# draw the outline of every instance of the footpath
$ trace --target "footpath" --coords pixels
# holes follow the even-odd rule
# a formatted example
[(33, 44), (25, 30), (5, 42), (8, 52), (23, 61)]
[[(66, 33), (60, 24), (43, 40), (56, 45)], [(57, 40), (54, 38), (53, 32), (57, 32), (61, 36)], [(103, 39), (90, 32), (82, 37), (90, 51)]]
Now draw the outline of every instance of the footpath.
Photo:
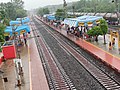
[[(17, 80), (16, 74), (16, 70), (15, 66), (14, 61), (13, 59), (5, 60), (7, 61), (3, 62), (0, 68), (0, 86), (0, 90), (49, 90), (49, 87), (47, 81), (41, 61), (39, 55), (35, 41), (35, 38), (32, 32), (32, 29), (31, 31), (31, 37), (34, 37), (32, 38), (28, 38), (27, 43), (27, 45), (21, 46), (20, 49), (20, 56), (22, 61), (23, 71), (23, 77), (24, 75), (23, 81), (25, 82), (21, 82), (21, 85), (19, 86), (17, 86), (18, 81)], [(7, 78), (7, 81), (3, 81), (5, 80), (2, 78)], [(35, 27), (31, 25), (30, 25), (30, 27)], [(4, 73), (1, 72), (2, 70)]]
[[(7, 60), (4, 62), (3, 63), (0, 69), (0, 70), (4, 72), (4, 73), (0, 75), (1, 76), (0, 79), (0, 90), (30, 90), (30, 85), (29, 74), (29, 70), (28, 66), (29, 68), (28, 56), (29, 58), (28, 53), (28, 47), (27, 46), (24, 46), (20, 47), (20, 54), (22, 62), (24, 75), (24, 83), (20, 84), (22, 85), (18, 87), (17, 85), (16, 70), (14, 62), (14, 60), (12, 59)], [(3, 78), (7, 78), (7, 82), (3, 80)]]

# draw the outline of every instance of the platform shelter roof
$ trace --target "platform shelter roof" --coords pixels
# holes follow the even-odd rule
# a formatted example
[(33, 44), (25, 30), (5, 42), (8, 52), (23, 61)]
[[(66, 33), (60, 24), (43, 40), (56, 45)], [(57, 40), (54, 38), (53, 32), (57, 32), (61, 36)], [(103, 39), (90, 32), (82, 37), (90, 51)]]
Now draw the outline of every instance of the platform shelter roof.
[(55, 16), (53, 15), (49, 15), (48, 14), (47, 19), (52, 20), (56, 20)]
[(64, 23), (70, 25), (71, 27), (71, 22), (74, 21), (74, 25), (75, 27), (78, 26), (88, 26), (86, 25), (90, 26), (88, 25), (98, 24), (98, 20), (103, 19), (103, 17), (101, 16), (92, 16), (84, 15), (86, 16), (82, 16), (75, 18), (66, 18), (64, 21)]
[(21, 21), (22, 24), (27, 23), (31, 20), (27, 17), (23, 17), (25, 18), (16, 18), (16, 21)]
[(21, 21), (11, 21), (9, 22), (10, 26), (21, 24)]
[(76, 27), (77, 22), (77, 18), (67, 18), (64, 20), (64, 24), (66, 24), (70, 26), (71, 28), (72, 26)]
[[(28, 25), (24, 24), (25, 25), (18, 26), (16, 27), (15, 32), (16, 35), (20, 35), (21, 34), (30, 32), (30, 29)], [(7, 26), (5, 30), (4, 31), (4, 35), (7, 36), (12, 36), (14, 31), (12, 26)]]

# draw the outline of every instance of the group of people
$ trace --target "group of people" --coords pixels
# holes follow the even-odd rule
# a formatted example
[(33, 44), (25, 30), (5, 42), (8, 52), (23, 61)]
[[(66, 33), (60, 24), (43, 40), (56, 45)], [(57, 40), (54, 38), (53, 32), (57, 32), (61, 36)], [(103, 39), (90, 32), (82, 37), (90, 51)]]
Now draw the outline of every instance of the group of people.
[(23, 46), (24, 44), (27, 45), (27, 36), (24, 32), (23, 35), (23, 39), (21, 39), (21, 36), (16, 37), (18, 38), (18, 41), (15, 43), (19, 46)]
[(61, 29), (63, 25), (62, 23), (61, 25), (61, 21), (57, 21), (53, 20), (54, 21), (50, 21), (49, 24), (52, 25), (57, 28)]
[(75, 26), (70, 27), (69, 25), (66, 25), (67, 34), (70, 34), (68, 33), (73, 34), (78, 37), (83, 38), (89, 38), (89, 37), (86, 32), (88, 31), (88, 27), (81, 27), (83, 26), (79, 27), (80, 26), (74, 27)]

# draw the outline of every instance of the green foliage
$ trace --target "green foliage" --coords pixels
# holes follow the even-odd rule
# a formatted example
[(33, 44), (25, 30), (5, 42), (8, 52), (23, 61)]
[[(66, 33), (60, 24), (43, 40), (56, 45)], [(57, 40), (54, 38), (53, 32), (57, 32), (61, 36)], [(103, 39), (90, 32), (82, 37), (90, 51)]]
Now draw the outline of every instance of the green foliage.
[[(77, 12), (86, 12), (86, 13), (90, 12), (91, 14), (91, 12), (95, 13), (93, 12), (103, 13), (107, 13), (105, 12), (110, 13), (108, 12), (112, 13), (115, 12), (115, 3), (110, 2), (113, 0), (78, 0), (77, 2), (67, 3), (67, 10), (68, 12), (72, 12), (73, 10), (72, 6), (74, 5), (74, 11)], [(50, 5), (45, 7), (49, 8), (50, 12), (54, 12), (58, 9), (63, 9), (63, 4), (59, 4), (61, 5)], [(118, 1), (119, 4), (120, 2), (120, 0), (116, 0)], [(120, 6), (119, 9), (120, 11)]]
[(37, 12), (37, 14), (43, 16), (44, 15), (43, 10), (42, 8), (39, 8)]
[(107, 22), (103, 19), (100, 20), (100, 26), (99, 24), (101, 31), (102, 29), (102, 32), (104, 36), (104, 45), (106, 43), (105, 36), (108, 31), (108, 26)]
[(4, 33), (5, 25), (0, 23), (0, 42), (4, 42)]
[(50, 12), (48, 8), (39, 8), (37, 12), (37, 14), (41, 15), (42, 16), (45, 14), (49, 14)]
[(16, 12), (17, 13), (16, 17), (18, 18), (22, 18), (27, 16), (27, 12), (26, 14), (27, 11), (21, 8), (19, 9), (17, 9)]
[(4, 42), (4, 38), (1, 34), (0, 37), (0, 42)]
[[(75, 11), (84, 12), (99, 12), (103, 13), (106, 12), (104, 13), (109, 12), (115, 12), (115, 3), (113, 3), (109, 0), (81, 0), (79, 1), (74, 3), (75, 9)], [(67, 7), (68, 12), (69, 11), (72, 11), (72, 7), (71, 9), (72, 6), (73, 5)], [(120, 6), (119, 9), (120, 11)]]
[(13, 2), (12, 2), (17, 9), (21, 9), (22, 8), (23, 9), (24, 2), (21, 0), (13, 0)]
[(9, 26), (10, 19), (4, 18), (3, 24), (6, 26)]
[(12, 20), (15, 20), (18, 16), (21, 17), (27, 16), (26, 12), (23, 8), (23, 6), (24, 2), (21, 0), (12, 0), (12, 2), (2, 3), (0, 5), (0, 17), (1, 15), (0, 19), (8, 18)]
[(55, 15), (57, 19), (64, 18), (65, 14), (64, 16), (64, 10), (62, 9), (57, 9), (56, 13), (55, 14)]
[(2, 52), (2, 48), (0, 46), (0, 52)]
[(102, 35), (102, 31), (99, 26), (96, 26), (94, 27), (86, 33), (89, 35), (90, 36), (97, 36)]
[(99, 25), (102, 31), (103, 35), (105, 35), (108, 31), (108, 26), (107, 22), (103, 19), (100, 20), (100, 25)]
[(0, 3), (0, 20), (4, 22), (0, 23), (0, 42), (4, 42), (4, 32), (5, 26), (9, 26), (9, 22), (10, 20), (14, 20), (18, 17), (22, 17), (20, 18), (27, 16), (26, 12), (23, 8), (23, 6), (24, 2), (21, 0), (12, 0), (12, 2), (2, 3)]
[(43, 13), (45, 14), (49, 14), (50, 12), (48, 8), (43, 8)]

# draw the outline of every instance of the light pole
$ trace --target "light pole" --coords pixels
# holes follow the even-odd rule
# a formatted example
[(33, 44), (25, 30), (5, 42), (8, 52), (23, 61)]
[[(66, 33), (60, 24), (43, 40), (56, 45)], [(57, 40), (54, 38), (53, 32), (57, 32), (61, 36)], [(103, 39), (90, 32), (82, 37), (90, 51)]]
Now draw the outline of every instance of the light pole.
[(74, 18), (75, 16), (75, 7), (76, 6), (72, 5), (73, 13)]
[(115, 3), (115, 7), (116, 9), (115, 12), (116, 10), (118, 24), (120, 23), (120, 19), (119, 12), (119, 4), (118, 0), (112, 0), (112, 3)]
[(66, 6), (67, 8), (67, 4), (65, 0), (63, 0), (64, 4), (63, 2), (64, 13), (64, 17), (67, 18), (67, 11)]

